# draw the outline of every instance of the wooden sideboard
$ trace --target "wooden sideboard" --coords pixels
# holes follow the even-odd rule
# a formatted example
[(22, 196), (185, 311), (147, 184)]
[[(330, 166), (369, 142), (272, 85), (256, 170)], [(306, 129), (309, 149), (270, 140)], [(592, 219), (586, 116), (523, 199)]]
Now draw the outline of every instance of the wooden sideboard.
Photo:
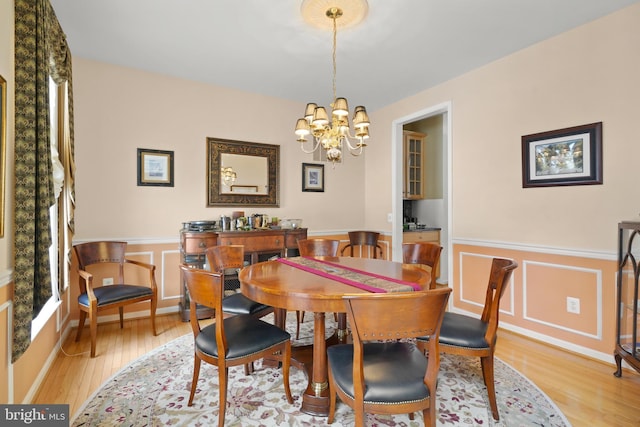
[[(273, 257), (285, 257), (298, 255), (297, 240), (307, 239), (307, 228), (297, 229), (265, 230), (235, 231), (200, 231), (180, 230), (180, 244), (181, 262), (195, 268), (207, 268), (205, 252), (207, 247), (221, 245), (243, 245), (245, 250), (245, 261), (247, 265), (268, 260)], [(181, 296), (179, 306), (180, 315), (183, 321), (188, 321), (190, 314), (189, 298), (184, 279), (181, 275)], [(225, 279), (225, 290), (233, 291), (239, 287), (236, 275), (228, 275)], [(197, 307), (198, 318), (208, 318), (214, 315), (213, 311), (205, 307)]]

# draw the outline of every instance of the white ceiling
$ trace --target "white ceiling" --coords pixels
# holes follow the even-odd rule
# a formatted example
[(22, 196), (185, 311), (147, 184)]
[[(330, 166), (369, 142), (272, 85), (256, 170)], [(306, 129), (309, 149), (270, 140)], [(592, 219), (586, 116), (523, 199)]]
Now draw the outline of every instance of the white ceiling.
[[(50, 0), (67, 37), (74, 56), (105, 62), (292, 100), (327, 105), (332, 95), (331, 32), (312, 28), (303, 21), (300, 12), (301, 0)], [(370, 112), (533, 44), (634, 3), (639, 0), (368, 0), (369, 11), (363, 22), (354, 28), (337, 31), (337, 95), (347, 97), (353, 107), (357, 104), (364, 104)]]

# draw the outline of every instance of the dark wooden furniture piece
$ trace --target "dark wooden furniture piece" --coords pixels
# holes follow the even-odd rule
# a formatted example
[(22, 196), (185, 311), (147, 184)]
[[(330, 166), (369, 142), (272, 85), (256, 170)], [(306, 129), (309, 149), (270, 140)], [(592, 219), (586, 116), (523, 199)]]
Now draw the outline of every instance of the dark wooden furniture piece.
[(617, 309), (616, 342), (614, 353), (617, 369), (614, 375), (618, 377), (622, 376), (622, 359), (640, 373), (640, 343), (638, 334), (640, 323), (639, 285), (640, 267), (640, 222), (621, 222), (618, 226), (618, 263), (617, 286)]
[[(310, 239), (299, 240), (298, 243), (299, 252), (300, 256), (311, 257), (329, 256), (334, 258), (337, 254), (340, 242), (339, 240), (331, 239), (314, 238)], [(304, 321), (304, 311), (296, 311), (297, 326), (296, 329), (296, 339), (299, 339), (300, 323)]]
[[(223, 245), (243, 245), (245, 254), (245, 261), (252, 264), (263, 261), (275, 256), (281, 257), (294, 256), (298, 254), (297, 240), (307, 239), (307, 228), (297, 229), (267, 230), (235, 231), (221, 231), (217, 230), (205, 231), (195, 231), (187, 229), (180, 230), (180, 244), (181, 262), (195, 268), (206, 268), (206, 257), (205, 252), (208, 247)], [(181, 295), (179, 306), (179, 311), (183, 321), (188, 321), (190, 316), (190, 308), (189, 299), (184, 278), (182, 278)], [(232, 275), (225, 275), (225, 290), (234, 290), (239, 288), (239, 281)], [(199, 319), (214, 317), (213, 311), (205, 307), (197, 306)]]
[(403, 253), (403, 262), (409, 264), (427, 265), (430, 269), (431, 275), (431, 289), (435, 289), (438, 269), (442, 247), (438, 244), (426, 242), (422, 242), (418, 243), (403, 243), (402, 247)]
[(202, 327), (197, 315), (196, 304), (207, 306), (218, 312), (222, 312), (222, 302), (224, 295), (224, 285), (222, 274), (194, 268), (181, 264), (181, 270), (185, 278), (190, 295), (190, 321), (194, 337), (195, 352), (193, 377), (188, 406), (192, 406), (198, 383), (201, 361), (214, 365), (218, 368), (219, 390), (219, 415), (218, 426), (223, 427), (225, 415), (228, 377), (228, 368), (232, 366), (246, 365), (267, 356), (276, 358), (282, 362), (283, 379), (286, 398), (289, 403), (293, 402), (289, 384), (289, 375), (291, 355), (291, 335), (278, 327), (249, 315), (238, 315), (225, 318), (217, 318), (213, 324)]
[[(368, 292), (340, 282), (293, 267), (277, 261), (268, 261), (245, 267), (239, 274), (242, 293), (251, 299), (280, 309), (309, 311), (314, 313), (314, 341), (311, 355), (307, 349), (293, 348), (295, 364), (308, 372), (309, 383), (303, 395), (301, 410), (306, 413), (318, 416), (327, 416), (329, 411), (325, 332), (325, 313), (339, 313), (345, 310), (342, 296), (357, 294), (368, 294)], [(426, 290), (429, 286), (430, 277), (426, 270), (411, 265), (376, 259), (352, 257), (337, 257), (330, 260), (349, 267), (417, 284)], [(276, 310), (276, 322), (284, 327), (284, 318), (281, 314), (282, 310)], [(330, 340), (330, 344), (338, 341), (336, 335)]]
[[(215, 246), (207, 248), (206, 255), (209, 266), (212, 271), (222, 274), (222, 282), (226, 284), (225, 275), (230, 274), (236, 278), (239, 270), (244, 267), (244, 247), (241, 245), (228, 245), (226, 246)], [(220, 317), (226, 317), (244, 314), (259, 318), (271, 313), (274, 311), (272, 307), (251, 300), (236, 290), (230, 291), (225, 289), (222, 304), (222, 313)], [(247, 375), (253, 372), (253, 363), (250, 363), (245, 366), (245, 374)]]
[[(480, 357), (484, 381), (487, 391), (493, 418), (499, 421), (499, 414), (496, 401), (494, 379), (494, 357), (499, 321), (499, 309), (500, 301), (509, 284), (512, 273), (519, 265), (514, 261), (509, 259), (493, 258), (483, 311), (480, 319), (474, 317), (446, 311), (440, 333), (440, 351), (445, 353), (462, 355), (472, 357)], [(429, 337), (418, 337), (418, 343), (429, 343)]]
[[(207, 248), (206, 253), (207, 260), (211, 270), (222, 274), (223, 283), (225, 283), (225, 275), (230, 274), (236, 277), (239, 270), (244, 267), (244, 247), (241, 245), (229, 245), (225, 246), (215, 246)], [(264, 316), (273, 312), (273, 307), (268, 306), (251, 300), (239, 292), (233, 291), (229, 294), (226, 290), (222, 303), (222, 311), (224, 317), (241, 314), (247, 314), (259, 318)]]
[[(157, 336), (155, 321), (155, 316), (157, 304), (157, 287), (155, 277), (155, 266), (126, 258), (127, 242), (107, 241), (99, 241), (75, 245), (74, 249), (78, 263), (79, 284), (80, 292), (78, 299), (80, 313), (76, 341), (80, 340), (87, 315), (89, 316), (91, 340), (91, 357), (95, 357), (96, 350), (97, 322), (98, 313), (103, 310), (118, 308), (121, 328), (123, 328), (124, 306), (144, 301), (150, 301), (150, 312), (153, 334)], [(102, 285), (95, 283), (93, 274), (88, 271), (91, 267), (112, 271), (101, 277), (111, 277), (115, 279), (112, 285)], [(131, 281), (125, 281), (125, 265), (142, 271), (146, 278), (140, 280), (147, 283), (135, 284)]]
[(318, 238), (312, 238), (308, 239), (298, 240), (299, 256), (317, 257), (315, 256), (329, 256), (333, 257), (337, 256), (339, 244), (339, 240)]
[[(404, 292), (348, 296), (344, 298), (347, 317), (352, 330), (353, 344), (344, 344), (332, 346), (327, 349), (330, 398), (329, 425), (333, 422), (336, 406), (336, 397), (355, 410), (355, 426), (365, 427), (365, 413), (392, 414), (422, 412), (425, 426), (436, 426), (436, 391), (440, 360), (438, 337), (451, 288), (420, 292)], [(406, 339), (429, 335), (428, 357), (416, 348), (416, 344)]]
[(360, 257), (370, 257), (376, 259), (379, 255), (381, 259), (383, 251), (381, 246), (378, 243), (380, 233), (371, 231), (352, 231), (348, 233), (350, 243), (343, 247), (340, 253), (342, 257), (348, 249), (349, 255), (353, 257), (356, 253), (355, 249), (358, 248)]
[[(416, 231), (403, 231), (403, 243), (432, 243), (441, 246), (441, 240), (440, 236), (441, 232), (441, 229), (436, 227), (427, 227), (429, 228), (414, 230)], [(440, 266), (439, 262), (436, 268), (435, 277), (440, 277)]]

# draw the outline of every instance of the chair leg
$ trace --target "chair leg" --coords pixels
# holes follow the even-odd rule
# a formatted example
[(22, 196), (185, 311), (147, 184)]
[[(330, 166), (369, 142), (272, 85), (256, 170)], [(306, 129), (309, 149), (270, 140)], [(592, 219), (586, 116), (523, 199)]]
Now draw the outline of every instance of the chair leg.
[(251, 375), (254, 371), (254, 366), (253, 362), (250, 362), (244, 365), (244, 371), (245, 375)]
[(427, 427), (435, 427), (436, 425), (436, 417), (434, 413), (438, 409), (434, 406), (423, 410), (423, 415), (424, 425)]
[(219, 379), (219, 418), (218, 427), (224, 427), (225, 414), (226, 410), (227, 402), (227, 391), (228, 369), (226, 366), (223, 368), (218, 365)]
[(188, 403), (188, 406), (192, 406), (195, 393), (199, 376), (201, 360), (200, 359), (197, 355), (194, 355), (194, 368), (191, 388), (190, 395)]
[(75, 341), (79, 341), (84, 327), (87, 314), (85, 311), (80, 311), (78, 328)]
[(284, 385), (286, 397), (289, 404), (293, 404), (293, 399), (290, 388), (290, 383), (289, 378), (290, 372), (291, 350), (291, 342), (287, 341), (285, 345), (284, 356), (283, 354), (282, 361), (283, 383)]
[(124, 307), (122, 306), (120, 307), (119, 308), (119, 312), (120, 324), (120, 328), (123, 329), (123, 325)]
[(359, 404), (358, 402), (354, 401), (354, 405), (355, 419), (354, 425), (358, 427), (366, 427), (365, 421), (366, 419), (366, 415), (364, 409), (364, 404)]
[(151, 307), (150, 314), (153, 333), (154, 336), (157, 336), (156, 323), (156, 317), (157, 301), (155, 297), (151, 299)]
[(499, 420), (499, 414), (497, 406), (495, 390), (494, 375), (494, 364), (493, 355), (489, 355), (491, 356), (481, 357), (481, 363), (484, 381), (486, 387), (490, 405), (491, 410), (493, 418), (497, 421)]
[(96, 350), (97, 328), (97, 312), (90, 312), (89, 314), (90, 326), (91, 348), (91, 358), (95, 357)]
[[(327, 421), (328, 424), (332, 424), (334, 420), (336, 404), (336, 394), (335, 387), (330, 386), (333, 382), (333, 378), (330, 378), (329, 383), (329, 411)], [(332, 374), (330, 368), (328, 370), (328, 375), (331, 377)]]

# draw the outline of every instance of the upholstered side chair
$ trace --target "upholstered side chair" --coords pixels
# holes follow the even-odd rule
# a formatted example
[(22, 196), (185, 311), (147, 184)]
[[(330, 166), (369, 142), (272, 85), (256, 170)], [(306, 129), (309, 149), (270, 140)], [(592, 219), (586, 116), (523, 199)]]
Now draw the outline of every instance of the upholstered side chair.
[[(443, 317), (451, 288), (411, 292), (364, 294), (344, 297), (346, 314), (352, 330), (353, 343), (330, 346), (327, 350), (330, 406), (328, 422), (332, 424), (335, 414), (337, 397), (355, 411), (355, 427), (365, 427), (365, 413), (388, 414), (408, 413), (411, 417), (415, 411), (422, 411), (425, 426), (435, 426), (437, 406), (435, 401), (440, 359), (438, 340)], [(422, 335), (430, 336), (428, 357), (411, 339)]]
[[(119, 312), (120, 327), (123, 328), (124, 307), (130, 305), (145, 301), (150, 301), (150, 315), (153, 334), (157, 336), (155, 318), (157, 303), (157, 286), (155, 276), (155, 266), (150, 264), (126, 258), (127, 243), (116, 241), (98, 241), (79, 244), (74, 246), (74, 250), (78, 263), (79, 284), (80, 292), (78, 298), (78, 303), (80, 311), (76, 341), (80, 340), (87, 316), (89, 317), (91, 340), (91, 358), (96, 356), (97, 321), (98, 313), (102, 311), (117, 308)], [(110, 285), (103, 285), (95, 282), (92, 268), (99, 268), (102, 272), (112, 270), (108, 274), (114, 276), (114, 283)], [(145, 281), (148, 283), (134, 283), (132, 278), (125, 277), (125, 267), (141, 271), (141, 282)]]
[[(479, 318), (452, 312), (445, 313), (439, 339), (441, 352), (480, 358), (484, 382), (486, 387), (493, 419), (499, 420), (499, 414), (496, 399), (494, 379), (494, 356), (497, 339), (497, 332), (499, 324), (499, 308), (501, 299), (510, 282), (512, 273), (518, 266), (517, 262), (509, 259), (493, 258), (491, 267), (483, 311)], [(418, 338), (418, 344), (430, 343), (431, 337), (426, 336)]]
[(219, 409), (218, 426), (223, 427), (227, 403), (228, 373), (229, 367), (249, 364), (256, 360), (269, 356), (281, 362), (285, 396), (288, 403), (293, 403), (289, 382), (289, 375), (291, 359), (291, 335), (278, 327), (247, 314), (240, 314), (228, 317), (217, 316), (214, 322), (204, 326), (198, 318), (196, 311), (197, 304), (212, 308), (218, 313), (222, 311), (222, 303), (224, 296), (224, 282), (222, 274), (190, 267), (184, 264), (180, 266), (184, 275), (190, 296), (190, 322), (194, 337), (194, 369), (188, 406), (192, 406), (197, 388), (201, 363), (203, 361), (217, 367), (218, 371), (219, 397)]

